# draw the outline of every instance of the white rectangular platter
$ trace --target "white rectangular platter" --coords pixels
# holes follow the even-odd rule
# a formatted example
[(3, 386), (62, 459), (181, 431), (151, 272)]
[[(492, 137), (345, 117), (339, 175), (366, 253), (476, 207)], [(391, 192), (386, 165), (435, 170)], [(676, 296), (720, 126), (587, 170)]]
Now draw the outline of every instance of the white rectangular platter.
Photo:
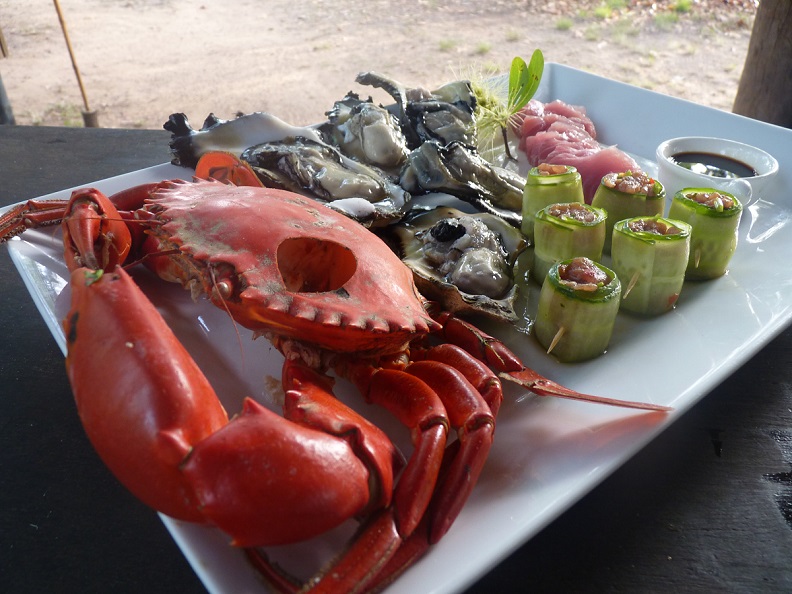
[[(666, 138), (687, 135), (721, 136), (756, 145), (773, 154), (780, 162), (780, 174), (742, 216), (737, 252), (726, 276), (709, 282), (686, 285), (675, 310), (654, 320), (638, 320), (620, 315), (609, 352), (598, 359), (584, 364), (561, 365), (545, 355), (532, 338), (503, 326), (486, 326), (540, 372), (579, 391), (673, 406), (675, 412), (662, 416), (569, 401), (541, 398), (509, 388), (498, 421), (495, 444), (481, 478), (468, 503), (446, 537), (387, 590), (391, 593), (456, 592), (463, 590), (573, 504), (777, 335), (792, 320), (792, 268), (784, 264), (792, 260), (792, 131), (615, 82), (556, 64), (547, 64), (537, 99), (547, 101), (558, 99), (584, 106), (597, 126), (600, 142), (614, 144), (641, 159), (651, 170), (655, 147)], [(202, 302), (196, 303), (179, 287), (162, 287), (143, 273), (139, 282), (152, 290), (153, 300), (205, 370), (231, 413), (246, 394), (276, 408), (281, 357), (264, 339), (252, 342), (243, 330), (240, 339), (224, 314)], [(57, 342), (66, 349), (60, 323), (68, 302), (67, 273), (62, 261), (59, 236), (50, 232), (29, 232), (8, 246), (16, 266)], [(227, 537), (214, 530), (162, 518), (209, 592), (263, 592), (267, 590), (240, 552), (229, 546)], [(354, 527), (350, 524), (330, 535), (297, 546), (280, 548), (272, 554), (291, 570), (304, 574), (339, 548)], [(92, 184), (107, 192), (149, 181), (188, 175), (185, 169), (164, 165)], [(340, 395), (403, 441), (404, 434), (384, 413), (359, 402), (355, 394), (341, 382)], [(69, 196), (68, 189), (45, 198)]]

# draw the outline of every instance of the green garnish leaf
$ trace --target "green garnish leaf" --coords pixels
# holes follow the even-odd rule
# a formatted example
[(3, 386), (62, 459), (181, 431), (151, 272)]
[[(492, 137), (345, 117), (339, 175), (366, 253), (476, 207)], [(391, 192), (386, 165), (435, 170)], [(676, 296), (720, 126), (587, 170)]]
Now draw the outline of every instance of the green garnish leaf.
[(544, 59), (542, 51), (538, 49), (534, 51), (529, 64), (528, 65), (522, 57), (515, 57), (512, 62), (509, 79), (508, 106), (509, 113), (515, 113), (527, 104), (533, 96), (538, 88), (542, 77), (544, 66)]
[(530, 100), (538, 89), (544, 69), (544, 57), (542, 51), (537, 49), (533, 53), (530, 62), (526, 64), (525, 60), (519, 57), (515, 57), (512, 62), (509, 75), (507, 97), (492, 92), (485, 84), (473, 87), (477, 97), (476, 118), (480, 141), (485, 139), (490, 143), (499, 133), (503, 138), (506, 162), (516, 160), (511, 154), (508, 141), (508, 127), (517, 114)]

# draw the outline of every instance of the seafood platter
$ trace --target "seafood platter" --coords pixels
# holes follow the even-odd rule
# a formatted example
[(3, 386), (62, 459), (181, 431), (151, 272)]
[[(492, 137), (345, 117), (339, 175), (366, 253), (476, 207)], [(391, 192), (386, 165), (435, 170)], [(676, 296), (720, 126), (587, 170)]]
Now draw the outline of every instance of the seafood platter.
[[(468, 81), (454, 81), (430, 91), (408, 87), (374, 72), (357, 77), (358, 89), (327, 108), (326, 121), (298, 128), (270, 114), (249, 114), (226, 122), (210, 116), (198, 130), (181, 114), (173, 114), (165, 127), (172, 133), (173, 162), (91, 184), (107, 196), (137, 185), (172, 180), (226, 176), (240, 184), (213, 228), (262, 191), (241, 179), (286, 193), (283, 202), (317, 214), (317, 226), (351, 230), (364, 247), (332, 250), (334, 278), (324, 279), (321, 260), (283, 280), (293, 294), (326, 293), (337, 302), (355, 297), (351, 279), (371, 256), (386, 273), (387, 290), (374, 306), (408, 311), (399, 288), (414, 286), (433, 306), (410, 314), (413, 335), (464, 321), (457, 343), (502, 344), (523, 363), (514, 368), (490, 362), (503, 383), (503, 404), (485, 399), (491, 447), (467, 500), (452, 498), (459, 511), (439, 513), (448, 532), (430, 546), (396, 539), (396, 548), (415, 558), (396, 569), (387, 592), (461, 592), (577, 501), (786, 328), (792, 319), (792, 271), (776, 264), (792, 258), (792, 155), (792, 131), (606, 79), (550, 62), (518, 122), (504, 133), (507, 145), (470, 138), (477, 97)], [(739, 195), (742, 215), (732, 220), (736, 247), (706, 280), (680, 279), (672, 294), (635, 311), (615, 311), (606, 342), (592, 353), (567, 355), (556, 330), (550, 331), (551, 348), (537, 336), (547, 324), (539, 314), (545, 286), (530, 268), (539, 263), (552, 273), (561, 267), (539, 249), (547, 209), (522, 211), (531, 173), (541, 162), (555, 176), (571, 165), (581, 174), (582, 201), (564, 210), (595, 215), (602, 204), (616, 211), (600, 187), (612, 172), (641, 174), (644, 185), (659, 184), (655, 149), (669, 138), (720, 136), (756, 147), (777, 158), (777, 168), (758, 191)], [(233, 279), (215, 265), (207, 297), (161, 281), (148, 271), (134, 269), (135, 281), (206, 376), (230, 417), (252, 418), (260, 408), (280, 413), (295, 394), (329, 385), (301, 368), (310, 358), (325, 360), (326, 353), (305, 348), (299, 321), (281, 333), (253, 328), (235, 309)], [(228, 525), (223, 508), (215, 517), (211, 501), (198, 506), (212, 521), (196, 523), (161, 513), (161, 518), (210, 593), (290, 590), (333, 561), (355, 537), (359, 522), (350, 518), (320, 532), (262, 546), (245, 532), (212, 527)], [(7, 243), (11, 256), (56, 341), (77, 368), (80, 340), (67, 267), (60, 233), (30, 228)], [(416, 450), (413, 433), (383, 407), (367, 403), (355, 386), (370, 385), (355, 360), (329, 357), (337, 376), (331, 393), (377, 429), (366, 435), (386, 435), (385, 457), (409, 459)], [(147, 212), (150, 235), (158, 235), (163, 213), (187, 195), (224, 188), (217, 182), (171, 183)], [(661, 229), (674, 228), (673, 251), (691, 230), (671, 196), (656, 191)], [(285, 240), (275, 253), (265, 244), (258, 256), (284, 267), (294, 251), (307, 249), (303, 240)], [(601, 258), (605, 266), (623, 266), (623, 227), (611, 224), (612, 245)], [(327, 349), (382, 336), (361, 322), (368, 334), (349, 323)], [(201, 465), (215, 450), (195, 448), (184, 468), (203, 481)], [(362, 531), (386, 516), (365, 503), (347, 515), (374, 518)], [(394, 101), (384, 107), (364, 97), (371, 87), (385, 91)], [(591, 394), (629, 403), (626, 408), (576, 398)], [(292, 494), (272, 507), (285, 515), (301, 496)], [(455, 473), (452, 461), (439, 472), (438, 493)], [(185, 235), (191, 225), (161, 224), (168, 233)], [(393, 461), (395, 476), (405, 464), (424, 478), (423, 466)], [(106, 282), (96, 270), (85, 273), (87, 286)], [(719, 193), (720, 211), (740, 202)], [(419, 511), (414, 534), (430, 533)], [(622, 279), (621, 290), (639, 292), (637, 281)], [(340, 483), (353, 482), (351, 471), (339, 466)], [(72, 188), (42, 198), (68, 200)], [(177, 437), (169, 436), (158, 448), (176, 448)], [(457, 439), (459, 452), (467, 450), (461, 428)], [(609, 179), (609, 190), (626, 181), (621, 177)], [(435, 349), (414, 341), (414, 352)], [(358, 355), (381, 347), (358, 346)], [(380, 314), (395, 325), (396, 312)], [(320, 461), (318, 472), (335, 470)], [(488, 84), (508, 86), (506, 77)], [(263, 273), (265, 289), (274, 281)], [(133, 350), (132, 340), (119, 346)]]

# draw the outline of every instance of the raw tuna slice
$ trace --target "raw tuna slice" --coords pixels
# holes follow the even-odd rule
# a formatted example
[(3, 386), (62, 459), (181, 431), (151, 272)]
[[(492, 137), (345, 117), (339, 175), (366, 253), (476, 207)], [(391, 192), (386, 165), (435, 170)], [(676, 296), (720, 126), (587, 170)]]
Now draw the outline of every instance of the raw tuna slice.
[(580, 127), (592, 138), (596, 138), (596, 129), (593, 123), (587, 115), (583, 107), (570, 105), (560, 100), (545, 104), (533, 99), (518, 113), (517, 120), (519, 124), (516, 131), (520, 138), (530, 136), (547, 129), (554, 123), (561, 121)]
[(529, 163), (533, 166), (543, 163), (556, 163), (550, 160), (552, 155), (563, 155), (570, 152), (583, 151), (589, 152), (599, 150), (600, 146), (598, 142), (588, 134), (585, 130), (564, 119), (555, 121), (546, 129), (538, 131), (534, 134), (522, 137), (519, 147), (525, 153)]
[(577, 168), (582, 177), (585, 201), (589, 204), (603, 176), (611, 172), (640, 171), (638, 164), (628, 155), (614, 146), (604, 148), (596, 141), (596, 127), (587, 115), (583, 107), (570, 105), (558, 100), (545, 104), (532, 99), (519, 113), (519, 125), (514, 127), (519, 139), (519, 149), (525, 153), (529, 164), (535, 166), (544, 163), (569, 165)]
[(584, 199), (589, 205), (603, 177), (609, 173), (629, 171), (637, 172), (642, 171), (633, 158), (614, 146), (604, 148), (599, 148), (592, 150), (583, 150), (571, 151), (559, 150), (550, 156), (549, 163), (562, 163), (575, 167), (581, 175), (583, 187)]
[(586, 111), (584, 107), (571, 105), (559, 100), (556, 100), (545, 105), (545, 114), (564, 117), (578, 125), (583, 127), (592, 138), (596, 138), (597, 135), (595, 126), (591, 119), (587, 116)]

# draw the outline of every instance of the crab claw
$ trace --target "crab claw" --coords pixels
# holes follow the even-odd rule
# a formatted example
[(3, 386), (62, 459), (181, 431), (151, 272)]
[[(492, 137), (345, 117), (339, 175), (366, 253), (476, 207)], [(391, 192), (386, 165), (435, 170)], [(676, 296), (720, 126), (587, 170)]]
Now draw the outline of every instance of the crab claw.
[(129, 229), (114, 205), (104, 194), (94, 189), (83, 189), (73, 192), (64, 216), (62, 226), (64, 236), (65, 260), (71, 271), (84, 266), (92, 270), (112, 271), (117, 265), (123, 264), (132, 246), (132, 239)]

